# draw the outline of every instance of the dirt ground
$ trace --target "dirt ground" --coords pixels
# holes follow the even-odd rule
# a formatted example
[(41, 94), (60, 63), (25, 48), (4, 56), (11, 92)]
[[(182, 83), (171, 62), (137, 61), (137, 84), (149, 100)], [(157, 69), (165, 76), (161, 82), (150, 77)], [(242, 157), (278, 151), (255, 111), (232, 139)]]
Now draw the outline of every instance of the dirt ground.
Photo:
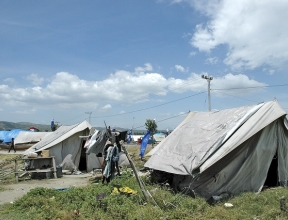
[[(0, 183), (0, 188), (4, 188), (6, 190), (0, 192), (0, 205), (7, 203), (13, 203), (16, 199), (20, 198), (32, 189), (37, 187), (58, 188), (83, 187), (91, 184), (90, 179), (101, 178), (101, 173), (97, 172), (94, 176), (92, 173), (84, 173), (77, 175), (63, 175), (63, 177), (55, 179), (54, 178), (37, 180), (36, 179), (21, 181), (17, 183), (13, 184), (4, 185)], [(4, 159), (4, 156), (8, 154), (11, 155), (17, 155), (22, 154), (25, 152), (17, 149), (17, 153), (12, 152), (8, 153), (7, 149), (0, 149), (0, 154)], [(136, 147), (140, 147), (137, 144)]]
[(54, 179), (28, 180), (22, 181), (14, 184), (4, 185), (0, 185), (3, 188), (8, 189), (4, 191), (0, 191), (0, 205), (4, 204), (5, 203), (13, 203), (16, 199), (20, 198), (32, 189), (38, 187), (42, 187), (59, 189), (74, 187), (79, 187), (86, 186), (90, 184), (89, 180), (96, 177), (89, 173), (84, 173), (86, 174), (72, 175), (63, 175), (63, 177), (55, 179)]
[[(92, 177), (93, 179), (101, 177), (101, 173), (97, 173), (93, 176), (92, 173), (81, 173), (83, 174), (76, 175), (70, 174), (72, 175), (64, 175), (60, 178), (42, 179), (40, 180), (36, 179), (22, 180), (17, 183), (11, 184), (0, 184), (0, 187), (5, 189), (0, 191), (0, 205), (7, 203), (13, 203), (16, 199), (20, 198), (32, 189), (38, 187), (42, 187), (59, 189), (63, 188), (78, 187), (86, 186), (92, 183), (88, 182)], [(23, 154), (24, 151), (18, 150), (17, 153), (11, 152), (9, 154), (7, 150), (0, 149), (0, 154), (4, 158), (5, 154), (16, 155)]]

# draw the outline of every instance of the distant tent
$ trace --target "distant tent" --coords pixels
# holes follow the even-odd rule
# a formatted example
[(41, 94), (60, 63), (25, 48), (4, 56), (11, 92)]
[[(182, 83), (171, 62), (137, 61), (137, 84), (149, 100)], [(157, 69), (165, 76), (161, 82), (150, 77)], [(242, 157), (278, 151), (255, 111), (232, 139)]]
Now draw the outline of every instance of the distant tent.
[(162, 172), (167, 175), (171, 184), (176, 188), (180, 190), (189, 188), (194, 193), (208, 199), (214, 196), (218, 196), (224, 193), (232, 195), (247, 191), (259, 192), (265, 186), (287, 186), (288, 174), (288, 122), (285, 116), (286, 112), (281, 108), (277, 101), (271, 101), (256, 105), (218, 111), (216, 112), (191, 112), (175, 130), (154, 148), (148, 155), (152, 155), (150, 159), (146, 162), (144, 166)]
[(95, 154), (91, 154), (87, 155), (84, 148), (85, 141), (78, 136), (88, 136), (91, 126), (87, 121), (82, 121), (84, 122), (78, 124), (67, 126), (62, 126), (60, 127), (42, 140), (24, 152), (26, 155), (32, 152), (40, 152), (43, 150), (49, 150), (50, 156), (55, 156), (56, 165), (62, 164), (62, 170), (73, 170), (78, 169), (83, 171), (84, 170), (88, 172), (94, 168), (99, 167), (100, 161)]
[(153, 136), (156, 142), (158, 143), (164, 140), (166, 136), (165, 133), (160, 133), (162, 132), (153, 134)]
[[(6, 135), (3, 141), (5, 143), (10, 143), (12, 140), (13, 137), (15, 141), (15, 139), (19, 133), (19, 132), (24, 131), (26, 130), (18, 129), (14, 129), (10, 131), (6, 134)], [(32, 131), (28, 131), (27, 130), (25, 131), (30, 132)]]
[(54, 132), (38, 132), (24, 131), (20, 131), (14, 141), (15, 144), (19, 144), (34, 143), (34, 144), (42, 140), (47, 136), (53, 133)]
[(51, 134), (53, 132), (35, 132), (26, 130), (24, 131), (20, 131), (14, 141), (15, 145), (15, 148), (18, 150), (22, 149), (24, 150), (29, 148), (43, 139), (47, 136)]
[(0, 142), (3, 142), (5, 138), (9, 133), (11, 131), (0, 131)]
[(40, 130), (32, 126), (32, 127), (29, 128), (30, 132), (31, 131), (39, 132)]

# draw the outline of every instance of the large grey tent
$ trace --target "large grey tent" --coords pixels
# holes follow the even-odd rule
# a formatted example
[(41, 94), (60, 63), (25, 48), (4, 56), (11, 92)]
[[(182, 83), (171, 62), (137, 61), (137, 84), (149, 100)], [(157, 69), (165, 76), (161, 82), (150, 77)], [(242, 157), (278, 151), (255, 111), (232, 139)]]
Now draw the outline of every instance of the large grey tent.
[(196, 194), (208, 199), (214, 196), (218, 196), (224, 193), (232, 195), (247, 191), (259, 192), (266, 185), (278, 185), (287, 186), (288, 174), (288, 125), (285, 113), (276, 100), (251, 106), (246, 106), (237, 108), (211, 112), (191, 112), (173, 132), (148, 154), (152, 157), (145, 163), (145, 167), (170, 174), (172, 185), (180, 190), (189, 189)]
[(101, 160), (93, 153), (89, 154), (89, 155), (85, 153), (84, 145), (86, 140), (79, 137), (89, 135), (90, 130), (92, 126), (86, 121), (82, 121), (84, 122), (78, 124), (67, 126), (62, 126), (43, 139), (42, 140), (25, 151), (26, 155), (32, 152), (40, 152), (44, 150), (49, 150), (50, 156), (54, 156), (57, 165), (61, 164), (63, 170), (71, 170), (76, 169), (85, 170), (89, 172), (94, 168), (101, 168)]

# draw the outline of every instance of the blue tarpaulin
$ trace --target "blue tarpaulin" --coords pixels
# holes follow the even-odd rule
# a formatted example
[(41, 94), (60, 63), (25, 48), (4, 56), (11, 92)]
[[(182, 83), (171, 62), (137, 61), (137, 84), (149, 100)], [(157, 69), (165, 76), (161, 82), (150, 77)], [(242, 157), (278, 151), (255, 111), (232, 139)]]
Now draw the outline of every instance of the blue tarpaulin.
[(127, 143), (130, 143), (132, 139), (132, 130), (129, 130), (128, 133)]
[(5, 138), (8, 134), (10, 131), (0, 131), (0, 141), (2, 141), (3, 142)]
[[(10, 143), (12, 140), (13, 137), (15, 139), (19, 133), (20, 131), (24, 131), (24, 130), (20, 129), (14, 129), (10, 131), (8, 131), (8, 132), (4, 138), (3, 142), (6, 143)], [(25, 130), (25, 132), (26, 131), (28, 130)]]
[(141, 158), (145, 156), (144, 155), (148, 142), (150, 137), (151, 131), (147, 131), (147, 132), (143, 138), (142, 139), (140, 151), (140, 155), (139, 155)]

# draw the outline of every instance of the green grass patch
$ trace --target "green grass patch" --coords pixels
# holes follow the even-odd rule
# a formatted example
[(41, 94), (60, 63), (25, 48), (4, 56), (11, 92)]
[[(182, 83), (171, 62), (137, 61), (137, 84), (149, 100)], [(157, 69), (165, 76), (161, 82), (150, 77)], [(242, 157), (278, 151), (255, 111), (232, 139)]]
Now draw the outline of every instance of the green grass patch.
[[(281, 220), (287, 219), (288, 214), (280, 210), (280, 198), (283, 196), (288, 199), (288, 189), (282, 187), (266, 190), (258, 194), (247, 192), (212, 205), (210, 205), (202, 198), (197, 197), (195, 198), (177, 193), (165, 186), (161, 186), (152, 183), (148, 177), (142, 177), (143, 181), (153, 197), (155, 203), (151, 201), (146, 201), (136, 179), (133, 175), (130, 168), (122, 168), (122, 177), (116, 177), (108, 184), (103, 185), (98, 177), (90, 181), (91, 185), (84, 187), (77, 187), (64, 191), (39, 187), (31, 190), (21, 198), (15, 201), (14, 204), (6, 204), (0, 207), (0, 213), (1, 219), (56, 219), (91, 219), (106, 220), (113, 219), (141, 220), (160, 219), (164, 220), (173, 219), (225, 219), (229, 220), (244, 219), (276, 219)], [(145, 162), (139, 159), (139, 146), (126, 148), (131, 155), (138, 169), (142, 168)], [(126, 187), (137, 192), (136, 194), (130, 194), (123, 192), (119, 192), (122, 187)], [(226, 207), (224, 203), (231, 203), (234, 207)], [(116, 188), (119, 193), (113, 193)]]

